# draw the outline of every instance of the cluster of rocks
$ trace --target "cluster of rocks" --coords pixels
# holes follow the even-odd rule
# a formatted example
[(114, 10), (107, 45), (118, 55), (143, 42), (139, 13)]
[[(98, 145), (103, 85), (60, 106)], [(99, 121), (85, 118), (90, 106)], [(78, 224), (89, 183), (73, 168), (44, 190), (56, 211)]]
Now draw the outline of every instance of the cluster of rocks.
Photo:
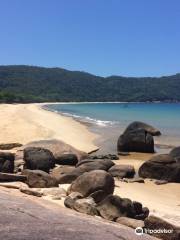
[[(115, 164), (114, 161), (120, 159), (116, 154), (99, 155), (90, 155), (84, 152), (80, 151), (61, 141), (57, 140), (42, 140), (33, 142), (23, 146), (19, 145), (19, 150), (15, 153), (0, 151), (0, 182), (11, 182), (16, 181), (25, 182), (24, 186), (19, 187), (21, 192), (39, 197), (50, 195), (54, 199), (64, 199), (65, 206), (79, 212), (95, 216), (99, 216), (105, 219), (126, 225), (132, 228), (150, 226), (152, 222), (166, 224), (159, 218), (155, 219), (149, 215), (149, 208), (143, 207), (140, 202), (133, 201), (127, 198), (122, 198), (116, 195), (113, 195), (115, 186), (114, 177), (126, 182), (138, 182), (143, 183), (145, 178), (157, 179), (159, 181), (180, 182), (180, 147), (174, 149), (168, 154), (156, 155), (141, 165), (138, 173), (141, 178), (134, 178), (135, 174), (135, 168), (131, 165)], [(139, 122), (135, 122), (130, 124), (118, 140), (118, 152), (154, 152), (154, 143), (153, 136), (161, 135), (160, 131), (147, 124)], [(60, 186), (63, 184), (68, 184), (67, 192)], [(14, 145), (10, 145), (6, 147), (9, 149)], [(174, 225), (170, 227), (176, 229)]]
[[(77, 211), (92, 215), (97, 215), (109, 220), (115, 221), (120, 217), (130, 217), (138, 220), (145, 219), (148, 215), (149, 212), (147, 208), (143, 208), (141, 203), (133, 202), (129, 199), (125, 199), (115, 195), (113, 195), (115, 183), (114, 182), (114, 177), (123, 178), (132, 178), (135, 173), (134, 167), (129, 165), (115, 165), (112, 160), (116, 160), (118, 156), (110, 154), (108, 155), (91, 156), (72, 147), (58, 140), (45, 140), (43, 141), (33, 142), (24, 146), (14, 154), (6, 152), (0, 152), (0, 172), (0, 182), (22, 181), (28, 185), (19, 188), (21, 192), (39, 197), (43, 196), (47, 194), (52, 195), (56, 198), (65, 197), (64, 205)], [(70, 184), (67, 192), (63, 191), (62, 188), (59, 188), (59, 184)], [(51, 190), (49, 192), (41, 189), (49, 189)]]
[(148, 216), (149, 212), (148, 208), (143, 208), (141, 203), (131, 201), (130, 199), (122, 198), (116, 195), (113, 195), (115, 185), (113, 177), (107, 172), (103, 170), (94, 170), (83, 174), (76, 179), (70, 186), (67, 193), (68, 195), (64, 202), (65, 206), (75, 210), (79, 212), (84, 213), (91, 215), (95, 215), (100, 216), (108, 220), (112, 221), (116, 221), (120, 217), (126, 217), (135, 219), (140, 220), (144, 220)]

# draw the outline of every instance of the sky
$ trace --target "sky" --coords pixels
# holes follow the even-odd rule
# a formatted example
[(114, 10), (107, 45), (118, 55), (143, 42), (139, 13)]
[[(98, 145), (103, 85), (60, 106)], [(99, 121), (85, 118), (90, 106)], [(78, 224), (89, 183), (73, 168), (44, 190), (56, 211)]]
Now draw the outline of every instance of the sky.
[(118, 75), (125, 76), (158, 76), (175, 74), (180, 72), (180, 0), (0, 0), (0, 65), (17, 65), (21, 64), (34, 65), (48, 67), (60, 67), (71, 70), (79, 70), (102, 76)]

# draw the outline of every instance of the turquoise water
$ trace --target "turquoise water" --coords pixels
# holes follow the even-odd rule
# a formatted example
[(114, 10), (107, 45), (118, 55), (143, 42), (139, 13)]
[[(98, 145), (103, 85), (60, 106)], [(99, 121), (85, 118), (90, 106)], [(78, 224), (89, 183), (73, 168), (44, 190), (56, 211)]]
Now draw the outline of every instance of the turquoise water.
[(59, 104), (49, 105), (48, 108), (54, 111), (59, 112), (67, 116), (71, 116), (81, 121), (91, 123), (91, 129), (99, 134), (103, 136), (104, 142), (112, 141), (114, 145), (114, 143), (129, 123), (136, 120), (145, 122), (150, 124), (157, 128), (162, 132), (162, 136), (156, 139), (157, 142), (161, 144), (174, 145), (180, 145), (180, 103), (82, 103), (84, 104), (79, 103), (77, 104)]

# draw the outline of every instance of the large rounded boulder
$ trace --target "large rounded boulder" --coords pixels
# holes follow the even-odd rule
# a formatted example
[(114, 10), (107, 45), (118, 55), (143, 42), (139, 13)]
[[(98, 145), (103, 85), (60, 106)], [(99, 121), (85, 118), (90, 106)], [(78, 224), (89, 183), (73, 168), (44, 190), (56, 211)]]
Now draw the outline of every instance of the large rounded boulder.
[[(88, 154), (82, 151), (78, 150), (70, 145), (60, 140), (52, 139), (54, 140), (46, 140), (34, 141), (27, 144), (22, 147), (22, 149), (29, 147), (38, 147), (42, 148), (47, 149), (52, 152), (53, 155), (55, 159), (55, 161), (60, 162), (63, 160), (64, 162), (64, 155), (71, 154), (76, 155), (77, 159), (80, 160), (84, 159), (88, 157)], [(20, 153), (21, 155), (20, 151), (18, 151), (17, 156), (19, 158)], [(71, 156), (68, 156), (68, 160), (66, 161), (69, 161), (69, 157)]]
[(131, 131), (133, 131), (137, 129), (143, 129), (147, 132), (153, 136), (157, 136), (161, 135), (161, 132), (157, 129), (150, 125), (143, 122), (137, 121), (132, 122), (127, 128), (126, 127), (125, 133)]
[(137, 152), (150, 153), (154, 153), (154, 140), (152, 135), (145, 130), (140, 128), (132, 130), (127, 131), (127, 130), (120, 136), (118, 140), (117, 147), (118, 152)]
[(161, 180), (165, 180), (169, 182), (180, 182), (180, 162), (179, 162), (174, 158), (170, 155), (166, 154), (161, 154), (153, 157), (149, 160), (143, 163), (139, 169), (139, 176), (145, 178), (149, 178)]
[(106, 171), (100, 170), (95, 170), (83, 174), (78, 177), (71, 185), (68, 192), (70, 193), (74, 192), (78, 192), (82, 194), (84, 196), (82, 197), (87, 197), (92, 194), (101, 190), (102, 192), (102, 196), (105, 197), (108, 195), (113, 193), (114, 191), (114, 187), (115, 185), (113, 177), (108, 173)]
[(29, 147), (24, 149), (24, 159), (25, 163), (24, 168), (34, 170), (41, 170), (46, 172), (50, 172), (48, 171), (55, 166), (55, 160), (53, 155), (48, 149), (44, 149), (39, 147)]
[(121, 164), (119, 165), (115, 165), (111, 167), (108, 171), (113, 177), (124, 178), (133, 178), (135, 174), (135, 171), (134, 166), (130, 165)]

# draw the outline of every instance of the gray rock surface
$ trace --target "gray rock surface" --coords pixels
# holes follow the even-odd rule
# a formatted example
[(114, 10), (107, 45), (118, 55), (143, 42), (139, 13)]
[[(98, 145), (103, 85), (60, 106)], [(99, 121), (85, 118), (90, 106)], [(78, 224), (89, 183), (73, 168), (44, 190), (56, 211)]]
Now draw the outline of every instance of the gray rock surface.
[(133, 240), (151, 240), (156, 239), (148, 235), (138, 236), (134, 233), (134, 230), (120, 224), (107, 222), (97, 218), (79, 213), (49, 202), (43, 199), (31, 196), (27, 196), (21, 193), (17, 189), (7, 193), (0, 188), (0, 204), (1, 208), (0, 229), (0, 239), (5, 240), (73, 240)]

